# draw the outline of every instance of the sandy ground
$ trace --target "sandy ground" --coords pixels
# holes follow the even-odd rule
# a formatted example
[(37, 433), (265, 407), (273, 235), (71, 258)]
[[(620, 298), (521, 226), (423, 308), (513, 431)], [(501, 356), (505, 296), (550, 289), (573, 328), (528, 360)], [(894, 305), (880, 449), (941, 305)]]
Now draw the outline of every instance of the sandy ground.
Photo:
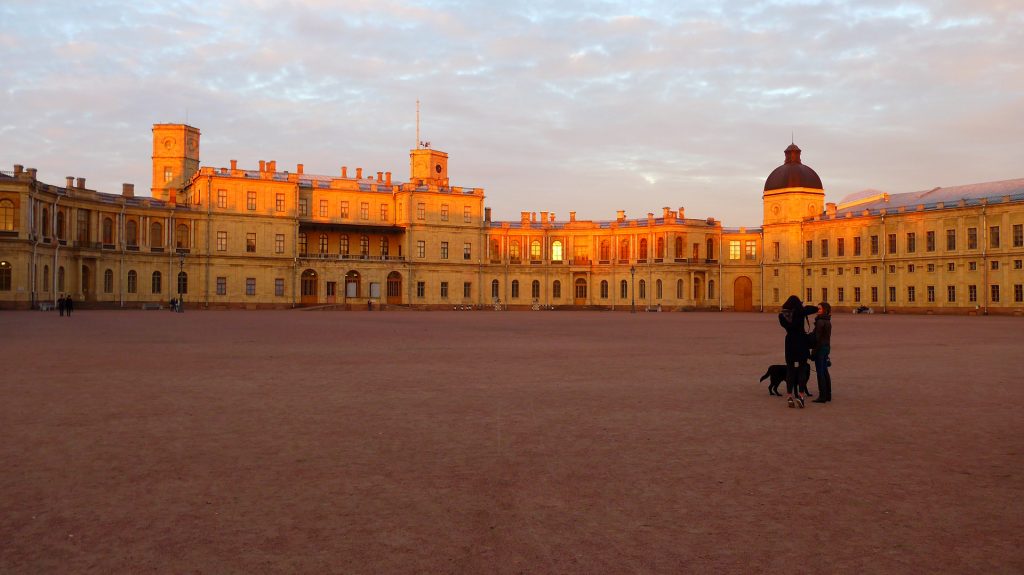
[(1024, 321), (1019, 318), (837, 315), (833, 321), (834, 403), (790, 410), (757, 381), (769, 363), (781, 363), (782, 331), (772, 314), (555, 312), (205, 312), (77, 311), (71, 319), (34, 311), (0, 313), (0, 348), (4, 357), (0, 393), (0, 573), (1024, 573), (1024, 380)]

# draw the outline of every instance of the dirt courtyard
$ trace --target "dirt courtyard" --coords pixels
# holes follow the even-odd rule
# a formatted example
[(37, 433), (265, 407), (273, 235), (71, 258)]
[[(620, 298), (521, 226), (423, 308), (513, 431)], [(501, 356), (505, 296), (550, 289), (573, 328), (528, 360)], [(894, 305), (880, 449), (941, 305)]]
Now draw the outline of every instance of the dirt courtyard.
[(0, 348), (4, 356), (0, 398), (0, 573), (1024, 573), (1024, 319), (1003, 317), (836, 315), (833, 319), (833, 403), (790, 410), (757, 380), (769, 364), (781, 362), (783, 332), (773, 314), (568, 312), (206, 312), (78, 311), (69, 319), (48, 311), (0, 313)]

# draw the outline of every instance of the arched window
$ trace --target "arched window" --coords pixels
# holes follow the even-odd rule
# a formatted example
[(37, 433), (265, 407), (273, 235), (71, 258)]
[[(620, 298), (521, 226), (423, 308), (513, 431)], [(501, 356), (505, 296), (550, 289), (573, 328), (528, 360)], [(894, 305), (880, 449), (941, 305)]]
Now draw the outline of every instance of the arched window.
[(647, 239), (641, 239), (639, 243), (639, 259), (644, 260), (648, 259), (648, 243)]
[(180, 271), (177, 277), (177, 285), (179, 294), (188, 294), (188, 277), (186, 272)]
[(113, 243), (113, 222), (111, 218), (104, 218), (102, 226), (102, 242), (109, 245)]
[(629, 295), (628, 290), (628, 282), (624, 279), (620, 281), (620, 299), (627, 299)]
[(65, 292), (65, 270), (63, 266), (59, 266), (57, 274), (57, 288), (58, 292)]
[(179, 224), (176, 228), (175, 239), (175, 245), (176, 249), (189, 249), (190, 245), (189, 238), (189, 229), (187, 225), (183, 224)]
[(365, 257), (369, 255), (369, 241), (368, 236), (360, 236), (360, 254)]
[(563, 261), (563, 245), (561, 241), (557, 240), (552, 243), (551, 252), (551, 257), (552, 261)]
[(602, 280), (600, 284), (600, 299), (608, 299), (609, 295), (609, 285), (607, 280)]
[(128, 293), (137, 293), (137, 273), (135, 270), (131, 270), (128, 272), (127, 283), (127, 289)]
[(0, 261), (0, 291), (11, 291), (12, 279), (12, 267), (10, 263), (6, 261)]
[(41, 229), (43, 238), (50, 238), (51, 223), (49, 219), (49, 214), (47, 209), (43, 208), (41, 212)]
[(511, 286), (511, 298), (515, 299), (519, 297), (519, 280), (513, 280)]
[(711, 299), (715, 298), (715, 285), (714, 280), (710, 280), (706, 283), (708, 283), (708, 298)]
[(328, 253), (328, 235), (322, 232), (319, 236), (319, 253), (324, 254)]
[(361, 276), (357, 271), (353, 270), (347, 272), (345, 278), (345, 294), (346, 298), (354, 298), (361, 297)]
[(43, 273), (42, 290), (44, 292), (49, 292), (50, 288), (50, 271), (48, 265), (44, 265)]
[(15, 230), (15, 216), (14, 203), (10, 200), (5, 199), (0, 201), (0, 231), (11, 231)]
[(620, 241), (619, 259), (624, 260), (628, 260), (629, 256), (630, 248), (628, 239), (624, 239)]
[(493, 239), (490, 243), (490, 258), (492, 262), (501, 262), (501, 256), (500, 243), (497, 239)]
[(533, 280), (531, 286), (531, 297), (536, 299), (540, 297), (540, 284), (539, 280)]
[(541, 244), (539, 240), (533, 240), (530, 245), (530, 260), (541, 260), (542, 258)]
[(658, 259), (664, 259), (665, 255), (665, 242), (664, 238), (658, 238), (656, 245), (656, 253), (655, 257)]
[(655, 297), (659, 300), (663, 298), (663, 283), (661, 279), (657, 279), (656, 282), (656, 293)]
[(156, 271), (152, 273), (151, 293), (156, 294), (160, 294), (162, 291), (162, 276), (160, 271)]
[(57, 216), (57, 226), (56, 233), (58, 240), (65, 240), (65, 216), (63, 211), (58, 211)]
[(499, 298), (499, 281), (495, 278), (491, 283), (491, 297), (496, 300)]
[(583, 278), (577, 278), (575, 281), (575, 298), (579, 300), (583, 300), (587, 298), (587, 281)]
[(509, 250), (509, 256), (510, 260), (516, 262), (520, 260), (520, 244), (518, 240), (514, 240), (510, 243)]
[(678, 279), (677, 282), (677, 289), (676, 298), (681, 300), (684, 299), (684, 283), (682, 279)]
[(642, 278), (639, 282), (639, 291), (638, 295), (639, 299), (646, 299), (646, 282)]
[(137, 222), (134, 220), (129, 220), (126, 225), (126, 239), (127, 245), (134, 246), (138, 246), (138, 233)]
[(610, 242), (607, 240), (602, 240), (600, 243), (599, 255), (599, 259), (605, 261), (610, 260)]
[(108, 293), (108, 294), (113, 292), (113, 280), (114, 278), (112, 269), (105, 269), (104, 274), (103, 285), (104, 293)]
[(552, 295), (553, 299), (560, 299), (561, 295), (561, 284), (559, 280), (554, 280), (552, 288)]
[(675, 251), (674, 258), (685, 258), (684, 244), (684, 240), (681, 236), (675, 238)]
[(350, 251), (349, 244), (349, 237), (346, 235), (341, 235), (339, 242), (339, 254), (344, 255), (349, 255)]
[[(161, 222), (152, 222), (150, 229), (150, 246), (159, 248), (163, 246), (163, 228)], [(159, 293), (158, 291), (153, 293)]]

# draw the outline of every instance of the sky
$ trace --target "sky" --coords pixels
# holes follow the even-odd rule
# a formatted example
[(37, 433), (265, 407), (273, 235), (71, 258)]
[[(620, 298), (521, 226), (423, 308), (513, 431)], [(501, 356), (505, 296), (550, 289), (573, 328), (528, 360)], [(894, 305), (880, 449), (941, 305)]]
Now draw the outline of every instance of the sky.
[(408, 178), (408, 151), (416, 145), (416, 101), (421, 101), (421, 139), (448, 153), (451, 185), (483, 188), (495, 220), (518, 220), (520, 211), (553, 211), (558, 219), (614, 219), (618, 209), (631, 218), (683, 207), (690, 218), (716, 217), (727, 226), (760, 226), (764, 182), (793, 138), (824, 183), (828, 202), (868, 188), (894, 193), (1024, 177), (1024, 0), (928, 1), (517, 1), (139, 0), (134, 2), (5, 0), (0, 5), (0, 91), (0, 170), (19, 164), (39, 169), (40, 180), (62, 186), (66, 176), (85, 177), (89, 188), (120, 194), (121, 182), (133, 182), (140, 196), (149, 193), (152, 123), (188, 123), (202, 130), (201, 165), (255, 168), (260, 160), (276, 160), (280, 171), (304, 163), (306, 173), (340, 175), (341, 165)]

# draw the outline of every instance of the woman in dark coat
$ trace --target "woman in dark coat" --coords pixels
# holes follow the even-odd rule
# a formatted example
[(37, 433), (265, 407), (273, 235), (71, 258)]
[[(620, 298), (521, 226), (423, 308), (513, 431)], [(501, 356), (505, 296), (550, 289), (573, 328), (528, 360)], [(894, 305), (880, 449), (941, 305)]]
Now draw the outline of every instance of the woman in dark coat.
[(805, 388), (806, 381), (800, 381), (809, 371), (808, 363), (809, 355), (808, 339), (804, 328), (805, 318), (815, 313), (818, 309), (813, 306), (805, 306), (796, 295), (791, 295), (783, 305), (779, 317), (780, 325), (786, 330), (785, 343), (787, 402), (789, 407), (804, 407), (804, 399), (800, 389)]
[(819, 403), (825, 403), (831, 401), (831, 381), (828, 369), (830, 362), (829, 358), (830, 350), (831, 326), (831, 305), (826, 302), (820, 302), (817, 310), (818, 314), (814, 323), (815, 347), (813, 355), (816, 371), (816, 376), (818, 384), (819, 396), (814, 402)]

